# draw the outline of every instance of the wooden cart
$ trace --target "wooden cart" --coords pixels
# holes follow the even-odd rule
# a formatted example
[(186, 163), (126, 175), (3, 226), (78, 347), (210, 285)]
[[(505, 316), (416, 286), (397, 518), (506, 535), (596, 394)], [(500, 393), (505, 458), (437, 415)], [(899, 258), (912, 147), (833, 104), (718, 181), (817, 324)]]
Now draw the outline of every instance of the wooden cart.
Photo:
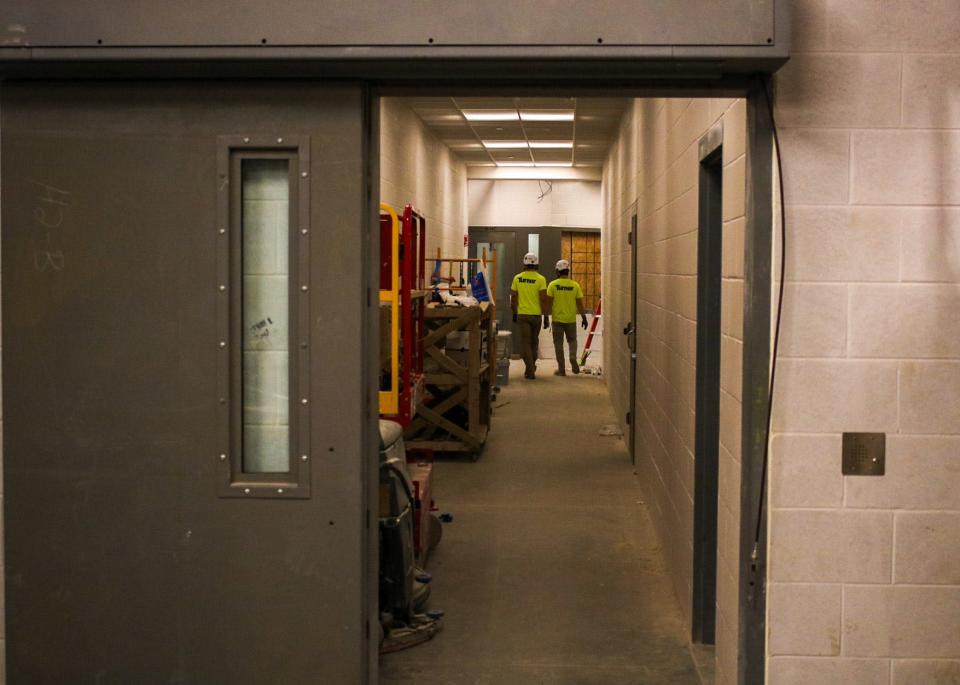
[[(437, 368), (424, 372), (426, 392), (416, 411), (416, 416), (405, 431), (404, 438), (410, 448), (430, 449), (436, 452), (465, 452), (477, 460), (486, 440), (491, 418), (491, 387), (495, 371), (496, 339), (494, 332), (494, 308), (441, 306), (426, 309), (426, 334), (423, 340), (426, 360), (432, 360)], [(458, 332), (466, 333), (467, 349), (458, 355), (446, 348), (448, 335)]]

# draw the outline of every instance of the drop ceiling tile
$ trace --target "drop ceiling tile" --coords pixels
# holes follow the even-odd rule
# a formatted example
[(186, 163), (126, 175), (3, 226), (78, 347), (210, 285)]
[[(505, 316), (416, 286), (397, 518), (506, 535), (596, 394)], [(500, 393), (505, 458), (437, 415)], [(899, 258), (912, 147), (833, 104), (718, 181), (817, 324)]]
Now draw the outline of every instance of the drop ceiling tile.
[(518, 122), (473, 122), (472, 128), (482, 140), (524, 140), (524, 136), (523, 129)]
[(570, 150), (539, 150), (532, 150), (535, 161), (540, 162), (571, 162), (573, 158), (572, 151)]
[(516, 109), (515, 99), (510, 97), (459, 97), (453, 99), (457, 106), (464, 110), (479, 109)]
[(529, 140), (572, 140), (574, 132), (574, 127), (573, 122), (524, 122), (523, 127), (527, 134)]
[(518, 161), (516, 162), (532, 161), (532, 158), (529, 149), (521, 149), (519, 150), (488, 150), (490, 157), (497, 161)]
[(575, 98), (517, 98), (516, 103), (521, 110), (535, 110), (539, 109), (556, 110), (565, 110), (574, 109), (577, 101)]

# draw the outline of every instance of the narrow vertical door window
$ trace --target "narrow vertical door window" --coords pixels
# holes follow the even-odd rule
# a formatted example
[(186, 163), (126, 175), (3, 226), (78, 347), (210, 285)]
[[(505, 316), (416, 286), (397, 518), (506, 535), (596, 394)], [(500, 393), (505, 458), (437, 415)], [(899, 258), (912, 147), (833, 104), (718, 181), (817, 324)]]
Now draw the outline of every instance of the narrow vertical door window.
[(242, 468), (245, 473), (286, 473), (290, 471), (291, 433), (290, 408), (290, 357), (289, 346), (290, 316), (290, 159), (246, 158), (241, 161), (241, 302)]

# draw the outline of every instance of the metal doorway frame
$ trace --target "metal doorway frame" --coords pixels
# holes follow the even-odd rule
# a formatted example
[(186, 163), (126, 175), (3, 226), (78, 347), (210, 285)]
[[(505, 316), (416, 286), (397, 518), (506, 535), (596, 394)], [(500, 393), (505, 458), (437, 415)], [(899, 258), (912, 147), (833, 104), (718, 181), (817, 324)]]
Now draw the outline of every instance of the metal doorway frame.
[[(766, 638), (767, 503), (763, 481), (769, 391), (769, 369), (772, 344), (771, 330), (773, 235), (773, 130), (764, 92), (771, 76), (759, 73), (710, 79), (690, 78), (610, 78), (609, 74), (597, 75), (595, 63), (569, 63), (563, 76), (551, 71), (541, 79), (524, 82), (520, 79), (531, 71), (505, 65), (493, 70), (503, 79), (490, 81), (490, 72), (481, 77), (439, 80), (418, 74), (416, 63), (403, 64), (399, 70), (410, 77), (379, 82), (372, 97), (455, 96), (540, 96), (661, 98), (666, 97), (707, 98), (744, 98), (747, 105), (746, 140), (746, 215), (744, 261), (744, 308), (741, 435), (742, 439), (739, 539), (738, 648), (738, 685), (759, 685), (765, 682)], [(378, 179), (371, 179), (372, 186), (378, 187)], [(367, 333), (376, 336), (376, 329)]]
[(701, 138), (699, 146), (699, 212), (697, 292), (694, 499), (692, 637), (694, 641), (709, 644), (715, 644), (716, 606), (717, 541), (720, 404), (722, 265), (723, 228), (722, 223), (723, 166), (722, 161), (722, 125), (716, 125)]
[[(721, 76), (715, 73), (688, 72), (650, 60), (639, 66), (573, 57), (555, 61), (528, 59), (487, 61), (460, 75), (453, 69), (402, 57), (352, 73), (353, 78), (368, 83), (365, 162), (368, 206), (360, 246), (376, 263), (378, 248), (379, 148), (379, 97), (386, 95), (509, 95), (651, 97), (745, 97), (747, 102), (747, 155), (743, 374), (742, 457), (741, 489), (739, 627), (739, 683), (763, 683), (765, 667), (766, 557), (766, 502), (761, 500), (769, 377), (771, 330), (773, 159), (772, 130), (760, 75)], [(370, 520), (376, 509), (377, 434), (374, 384), (357, 379), (368, 386), (366, 416), (358, 418), (367, 428), (366, 452), (363, 456), (364, 501), (358, 503), (367, 519), (361, 534), (369, 562), (367, 573), (368, 644), (363, 651), (367, 662), (367, 682), (377, 682), (377, 660), (375, 646), (378, 560), (375, 523)], [(63, 62), (44, 76), (69, 76), (140, 75), (146, 78), (169, 77), (189, 78), (197, 76), (196, 63), (185, 60), (158, 71), (147, 58), (122, 70), (117, 63), (89, 62), (74, 69)], [(368, 270), (366, 308), (360, 346), (372, 369), (375, 365), (379, 323), (373, 312), (376, 283), (375, 269)], [(287, 63), (277, 66), (301, 77), (334, 79), (345, 75), (316, 65), (298, 71), (295, 50)], [(235, 72), (236, 63), (203, 72), (209, 79)], [(248, 67), (247, 76), (277, 77), (276, 70)], [(29, 76), (38, 63), (24, 64), (22, 75)]]

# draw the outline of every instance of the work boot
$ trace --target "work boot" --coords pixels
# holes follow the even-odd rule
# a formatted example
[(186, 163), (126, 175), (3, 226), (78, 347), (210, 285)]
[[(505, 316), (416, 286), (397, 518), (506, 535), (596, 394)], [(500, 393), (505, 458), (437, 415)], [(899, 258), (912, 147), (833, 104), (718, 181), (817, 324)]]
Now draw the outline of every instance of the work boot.
[(566, 376), (566, 373), (564, 369), (561, 368), (554, 371), (554, 375), (559, 376)]
[(524, 374), (524, 378), (527, 379), (532, 380), (536, 378), (535, 373), (530, 371), (526, 371)]
[(573, 360), (571, 362), (571, 369), (574, 375), (575, 374), (579, 374), (580, 372), (580, 368), (577, 362)]

